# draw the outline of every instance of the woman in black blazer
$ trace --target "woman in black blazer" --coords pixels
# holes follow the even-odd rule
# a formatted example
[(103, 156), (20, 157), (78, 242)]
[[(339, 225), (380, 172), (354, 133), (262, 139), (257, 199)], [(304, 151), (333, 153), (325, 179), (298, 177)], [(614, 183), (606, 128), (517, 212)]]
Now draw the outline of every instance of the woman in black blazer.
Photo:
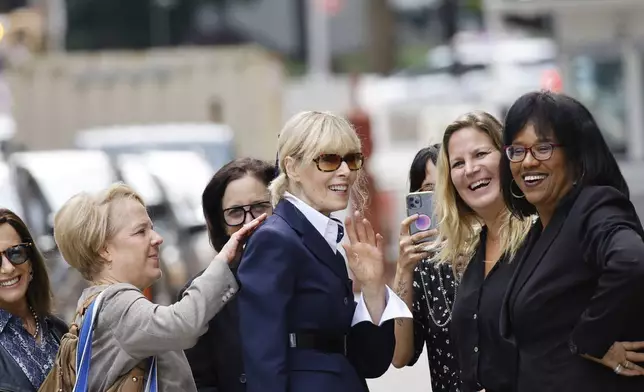
[(636, 363), (644, 361), (644, 354), (638, 353), (644, 346), (636, 341), (644, 341), (644, 231), (629, 198), (626, 182), (593, 117), (581, 103), (567, 96), (546, 92), (525, 94), (515, 102), (508, 113), (504, 130), (505, 153), (501, 169), (503, 193), (506, 204), (515, 215), (526, 218), (537, 212), (539, 219), (528, 239), (530, 250), (523, 255), (506, 295), (501, 316), (501, 333), (517, 345), (519, 354), (516, 390), (520, 392), (543, 391), (644, 391), (644, 370)]

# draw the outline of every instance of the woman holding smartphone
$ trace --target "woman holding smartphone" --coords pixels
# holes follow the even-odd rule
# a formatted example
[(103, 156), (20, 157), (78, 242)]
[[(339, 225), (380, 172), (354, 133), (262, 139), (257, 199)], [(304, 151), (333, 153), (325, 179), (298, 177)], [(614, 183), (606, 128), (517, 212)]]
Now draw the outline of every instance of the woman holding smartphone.
[[(451, 313), (460, 277), (458, 269), (449, 264), (434, 264), (430, 259), (433, 253), (428, 250), (429, 240), (437, 235), (436, 229), (410, 234), (410, 226), (418, 220), (418, 213), (402, 220), (399, 241), (399, 255), (394, 286), (398, 296), (412, 309), (413, 320), (397, 319), (395, 327), (396, 345), (392, 364), (397, 368), (415, 365), (426, 345), (432, 387), (432, 391), (444, 391), (453, 392), (460, 391), (460, 377), (455, 348), (450, 336)], [(433, 192), (436, 184), (436, 165), (440, 149), (440, 143), (422, 149), (416, 154), (409, 171), (409, 192)]]

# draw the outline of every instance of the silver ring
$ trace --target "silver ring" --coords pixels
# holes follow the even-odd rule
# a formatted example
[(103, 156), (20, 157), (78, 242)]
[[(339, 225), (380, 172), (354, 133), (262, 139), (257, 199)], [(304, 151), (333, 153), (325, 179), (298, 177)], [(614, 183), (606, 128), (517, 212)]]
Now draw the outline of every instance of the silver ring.
[(616, 374), (620, 374), (623, 368), (622, 364), (618, 364), (614, 369), (614, 371)]
[(629, 369), (630, 369), (632, 364), (627, 360), (625, 361), (624, 361), (622, 365), (623, 365), (624, 368)]

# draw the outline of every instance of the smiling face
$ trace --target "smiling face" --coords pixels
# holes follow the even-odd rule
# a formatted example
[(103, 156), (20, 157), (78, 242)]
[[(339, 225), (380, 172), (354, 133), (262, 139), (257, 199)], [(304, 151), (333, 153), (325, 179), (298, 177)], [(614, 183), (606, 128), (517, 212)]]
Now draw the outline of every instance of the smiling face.
[(533, 125), (529, 124), (518, 133), (512, 143), (516, 156), (514, 160), (510, 157), (510, 166), (513, 178), (529, 203), (535, 206), (538, 211), (553, 211), (559, 202), (568, 192), (572, 188), (573, 180), (567, 167), (565, 153), (554, 136), (542, 137), (538, 136)]
[(360, 205), (363, 194), (360, 184), (356, 182), (363, 164), (363, 157), (361, 153), (361, 143), (353, 127), (345, 118), (326, 112), (309, 111), (297, 114), (287, 121), (280, 133), (278, 150), (280, 174), (273, 184), (285, 184), (274, 196), (273, 202), (277, 203), (282, 196), (281, 192), (286, 190), (313, 208), (326, 215), (346, 208), (352, 195), (358, 196), (356, 202)]
[[(356, 180), (358, 175), (358, 170), (350, 170), (348, 162), (343, 161), (337, 169), (333, 171), (322, 171), (319, 166), (323, 167), (320, 163), (312, 162), (298, 162), (291, 158), (287, 164), (287, 170), (289, 173), (289, 178), (294, 181), (297, 185), (293, 191), (295, 195), (307, 204), (315, 209), (325, 215), (329, 215), (333, 212), (344, 210), (348, 205), (350, 197), (350, 191)], [(338, 155), (350, 158), (354, 153)], [(323, 155), (329, 156), (335, 154), (332, 152), (328, 152)]]
[(463, 201), (479, 216), (486, 216), (495, 215), (503, 205), (503, 200), (500, 191), (499, 175), (500, 153), (489, 136), (484, 132), (472, 127), (466, 127), (454, 132), (450, 137), (447, 147), (450, 169), (450, 178), (457, 192)]
[(121, 199), (113, 202), (110, 213), (110, 220), (116, 222), (117, 230), (113, 237), (109, 239), (104, 250), (101, 255), (108, 263), (107, 269), (103, 271), (103, 277), (111, 278), (119, 282), (127, 282), (143, 290), (160, 278), (162, 273), (159, 264), (159, 247), (163, 241), (162, 237), (153, 230), (152, 223), (144, 206), (139, 202), (133, 199)]
[[(6, 253), (12, 254), (19, 256), (20, 252), (25, 252), (26, 250), (19, 247), (22, 241), (17, 231), (8, 223), (0, 224), (0, 250), (3, 251), (0, 268), (0, 308), (11, 308), (26, 300), (26, 295), (30, 280), (31, 266), (31, 262), (27, 257), (16, 257), (13, 261), (18, 261), (27, 260), (19, 264), (15, 265), (8, 260)], [(26, 256), (26, 252), (21, 255)]]

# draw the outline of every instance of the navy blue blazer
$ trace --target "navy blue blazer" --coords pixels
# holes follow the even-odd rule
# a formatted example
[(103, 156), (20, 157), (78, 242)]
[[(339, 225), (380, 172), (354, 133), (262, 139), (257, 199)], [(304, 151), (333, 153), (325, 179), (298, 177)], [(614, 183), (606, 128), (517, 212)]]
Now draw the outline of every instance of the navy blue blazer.
[[(238, 301), (243, 355), (247, 380), (247, 392), (360, 392), (368, 390), (364, 378), (377, 378), (386, 372), (392, 360), (395, 343), (393, 319), (378, 327), (370, 322), (363, 322), (350, 327), (356, 305), (350, 280), (344, 263), (304, 215), (290, 202), (282, 200), (276, 207), (273, 215), (257, 229), (248, 240), (238, 272), (238, 277), (242, 287), (238, 295)], [(348, 334), (347, 355), (289, 347), (289, 333), (310, 330)]]

